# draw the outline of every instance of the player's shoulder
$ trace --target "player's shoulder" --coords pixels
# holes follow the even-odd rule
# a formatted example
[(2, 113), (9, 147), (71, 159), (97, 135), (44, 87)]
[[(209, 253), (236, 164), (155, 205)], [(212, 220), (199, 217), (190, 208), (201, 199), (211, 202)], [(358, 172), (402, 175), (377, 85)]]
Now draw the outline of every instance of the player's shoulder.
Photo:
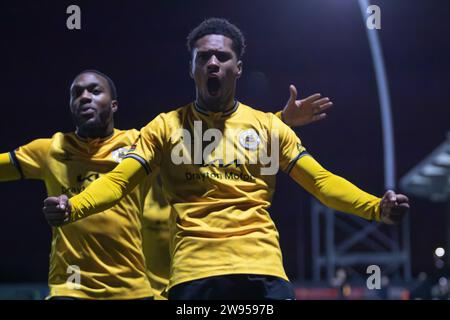
[(27, 153), (36, 155), (41, 155), (42, 157), (46, 157), (50, 151), (55, 145), (60, 147), (61, 142), (64, 138), (64, 133), (57, 132), (49, 138), (38, 138), (33, 140), (26, 144), (21, 146), (14, 151), (17, 153), (25, 154)]
[(52, 142), (56, 134), (55, 133), (52, 137), (48, 138), (38, 138), (31, 141), (29, 145), (31, 145), (35, 148), (46, 149), (48, 149)]
[(37, 138), (35, 139), (28, 142), (28, 143), (21, 146), (15, 149), (17, 153), (20, 149), (20, 152), (25, 152), (39, 153), (46, 152), (49, 148), (52, 142), (52, 138)]
[(127, 130), (119, 129), (115, 129), (114, 132), (113, 138), (116, 140), (127, 140), (134, 141), (138, 138), (140, 133), (139, 130), (133, 128), (131, 129), (125, 129)]
[(280, 120), (273, 113), (269, 112), (262, 111), (261, 108), (256, 107), (254, 106), (250, 106), (241, 102), (240, 101), (239, 111), (241, 116), (245, 117), (247, 119), (252, 119), (252, 120), (260, 122), (263, 126), (267, 127), (271, 127), (273, 122), (277, 120), (277, 119)]
[(178, 107), (175, 108), (170, 111), (163, 113), (160, 114), (161, 118), (162, 118), (167, 121), (179, 121), (179, 120), (184, 118), (188, 113), (192, 111), (193, 107), (192, 108), (193, 103), (189, 103), (182, 106)]
[(191, 109), (192, 103), (190, 103), (180, 107), (174, 108), (169, 111), (160, 113), (149, 122), (148, 122), (147, 126), (155, 126), (163, 128), (164, 127), (168, 128), (180, 125), (183, 121)]

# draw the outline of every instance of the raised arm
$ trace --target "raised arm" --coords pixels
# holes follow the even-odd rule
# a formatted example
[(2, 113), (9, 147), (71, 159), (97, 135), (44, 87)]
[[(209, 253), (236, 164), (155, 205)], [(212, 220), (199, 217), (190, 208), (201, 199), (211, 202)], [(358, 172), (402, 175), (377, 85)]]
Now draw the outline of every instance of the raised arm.
[(290, 97), (283, 109), (274, 114), (290, 127), (295, 127), (304, 126), (313, 122), (325, 119), (327, 115), (325, 111), (330, 108), (333, 104), (328, 97), (322, 97), (320, 93), (314, 94), (304, 99), (297, 100), (297, 90), (294, 85), (290, 85)]

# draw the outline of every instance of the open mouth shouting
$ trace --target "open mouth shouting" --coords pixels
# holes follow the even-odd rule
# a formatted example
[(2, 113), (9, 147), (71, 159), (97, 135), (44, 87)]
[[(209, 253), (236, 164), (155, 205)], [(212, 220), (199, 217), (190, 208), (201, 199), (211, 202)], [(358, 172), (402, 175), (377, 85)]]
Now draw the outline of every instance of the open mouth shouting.
[(209, 95), (214, 96), (218, 96), (220, 91), (221, 85), (219, 78), (215, 77), (209, 77), (207, 81), (207, 87)]

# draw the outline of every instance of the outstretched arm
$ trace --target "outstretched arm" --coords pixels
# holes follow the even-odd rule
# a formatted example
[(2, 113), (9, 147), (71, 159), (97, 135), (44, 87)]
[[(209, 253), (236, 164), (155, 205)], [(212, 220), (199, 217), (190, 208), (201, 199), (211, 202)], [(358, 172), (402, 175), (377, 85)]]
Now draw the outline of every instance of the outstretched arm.
[(306, 125), (316, 121), (325, 119), (327, 115), (325, 111), (330, 108), (333, 104), (328, 97), (322, 98), (321, 94), (319, 93), (314, 94), (304, 99), (297, 100), (297, 90), (294, 85), (290, 85), (290, 97), (283, 110), (276, 113), (275, 115), (281, 119), (286, 124), (291, 127), (297, 127)]
[(409, 201), (407, 197), (400, 194), (396, 194), (392, 191), (387, 191), (382, 199), (374, 196), (363, 191), (348, 181), (326, 170), (312, 157), (305, 153), (304, 156), (299, 158), (293, 165), (289, 174), (293, 179), (325, 205), (339, 211), (355, 214), (366, 219), (380, 221), (389, 224), (394, 224), (399, 222), (407, 212), (409, 208)]
[(98, 179), (91, 184), (81, 193), (69, 199), (64, 195), (57, 197), (49, 197), (45, 199), (44, 204), (43, 211), (49, 224), (53, 226), (58, 226), (84, 218), (92, 214), (101, 212), (106, 210), (118, 203), (122, 198), (134, 189), (139, 182), (148, 175), (141, 163), (132, 158), (125, 158), (114, 170)]
[(21, 179), (21, 175), (19, 171), (14, 164), (11, 158), (11, 154), (9, 153), (4, 153), (0, 154), (0, 180), (1, 182), (6, 181), (10, 181), (17, 180)]
[(0, 154), (0, 181), (8, 181), (24, 179), (43, 179), (43, 177), (46, 165), (47, 154), (51, 141), (50, 139), (36, 139), (27, 144), (20, 147), (15, 150), (8, 153), (4, 153)]

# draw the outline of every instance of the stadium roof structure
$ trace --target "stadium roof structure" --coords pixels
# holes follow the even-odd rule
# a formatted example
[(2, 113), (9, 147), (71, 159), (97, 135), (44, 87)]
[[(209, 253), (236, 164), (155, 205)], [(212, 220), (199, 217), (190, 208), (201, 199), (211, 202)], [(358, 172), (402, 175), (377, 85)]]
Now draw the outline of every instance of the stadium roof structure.
[(445, 202), (450, 200), (450, 131), (447, 134), (447, 140), (440, 145), (422, 161), (419, 163), (403, 177), (400, 179), (400, 186), (402, 190), (410, 195), (429, 199), (434, 202)]

